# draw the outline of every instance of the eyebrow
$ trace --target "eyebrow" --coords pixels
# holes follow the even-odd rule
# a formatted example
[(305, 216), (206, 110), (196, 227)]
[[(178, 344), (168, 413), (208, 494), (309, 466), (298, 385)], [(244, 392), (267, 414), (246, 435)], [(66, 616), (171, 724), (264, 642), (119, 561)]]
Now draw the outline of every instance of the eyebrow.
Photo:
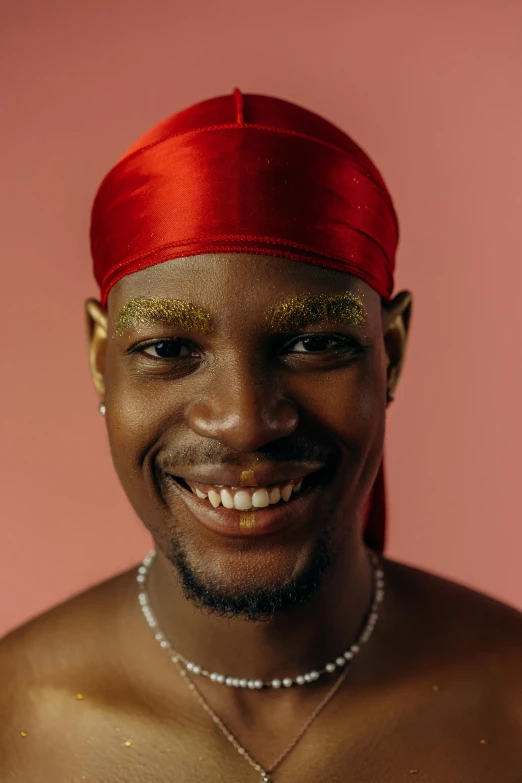
[(150, 324), (160, 324), (167, 325), (176, 324), (183, 328), (203, 332), (208, 331), (211, 321), (211, 317), (209, 313), (197, 305), (181, 300), (167, 298), (145, 297), (137, 297), (126, 303), (119, 312), (116, 321), (116, 330), (121, 334), (127, 330)]
[(275, 331), (284, 331), (301, 330), (311, 325), (325, 322), (358, 326), (366, 323), (368, 315), (362, 300), (354, 294), (346, 292), (332, 295), (322, 294), (314, 296), (294, 297), (289, 298), (275, 305), (269, 312), (267, 318), (268, 326)]

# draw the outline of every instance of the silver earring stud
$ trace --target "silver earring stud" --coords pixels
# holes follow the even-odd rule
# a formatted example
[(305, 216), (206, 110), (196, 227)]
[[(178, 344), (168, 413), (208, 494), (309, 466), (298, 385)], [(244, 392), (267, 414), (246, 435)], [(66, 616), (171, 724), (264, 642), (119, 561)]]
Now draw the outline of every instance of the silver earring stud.
[(103, 416), (105, 416), (106, 411), (106, 407), (104, 403), (101, 403), (99, 406), (99, 413)]

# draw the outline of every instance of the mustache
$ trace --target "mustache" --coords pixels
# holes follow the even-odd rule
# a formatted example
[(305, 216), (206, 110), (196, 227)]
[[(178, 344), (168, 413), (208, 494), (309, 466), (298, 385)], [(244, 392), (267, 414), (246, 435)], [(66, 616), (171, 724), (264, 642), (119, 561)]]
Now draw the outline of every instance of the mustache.
[(176, 447), (175, 451), (171, 448), (157, 457), (157, 465), (166, 472), (180, 466), (189, 467), (208, 464), (218, 465), (232, 465), (236, 466), (257, 465), (261, 463), (314, 462), (326, 463), (331, 456), (331, 449), (327, 449), (320, 444), (310, 442), (299, 435), (289, 439), (283, 439), (267, 444), (254, 452), (249, 453), (233, 451), (225, 447), (217, 441), (210, 441), (199, 444), (187, 444)]

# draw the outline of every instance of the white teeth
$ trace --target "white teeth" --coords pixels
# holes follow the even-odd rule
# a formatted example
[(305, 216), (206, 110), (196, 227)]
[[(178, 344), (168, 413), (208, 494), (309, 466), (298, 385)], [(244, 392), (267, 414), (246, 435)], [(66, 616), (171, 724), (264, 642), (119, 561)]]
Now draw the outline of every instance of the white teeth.
[(288, 501), (290, 499), (292, 492), (292, 484), (286, 484), (281, 490), (281, 496), (284, 501)]
[(216, 508), (221, 504), (221, 496), (217, 491), (210, 489), (208, 493), (208, 498), (215, 509)]
[(271, 488), (245, 489), (233, 491), (232, 489), (217, 485), (206, 493), (197, 487), (190, 487), (192, 492), (200, 499), (208, 499), (215, 509), (221, 505), (228, 509), (247, 510), (251, 508), (264, 508), (272, 504), (278, 503), (281, 499), (286, 502), (290, 500), (292, 493), (298, 493), (302, 486), (302, 479), (295, 484), (289, 483), (283, 486), (275, 486)]
[(267, 507), (270, 503), (268, 491), (265, 489), (258, 489), (253, 493), (252, 498), (252, 506), (259, 508)]
[(230, 509), (234, 508), (234, 498), (232, 494), (226, 489), (221, 489), (220, 493), (221, 497), (221, 501), (224, 507)]
[(270, 504), (274, 504), (280, 501), (281, 495), (280, 491), (278, 487), (275, 487), (270, 490), (269, 495), (269, 500)]
[(252, 506), (252, 498), (249, 492), (244, 490), (240, 490), (235, 493), (234, 498), (234, 505), (235, 509), (240, 510), (249, 510)]

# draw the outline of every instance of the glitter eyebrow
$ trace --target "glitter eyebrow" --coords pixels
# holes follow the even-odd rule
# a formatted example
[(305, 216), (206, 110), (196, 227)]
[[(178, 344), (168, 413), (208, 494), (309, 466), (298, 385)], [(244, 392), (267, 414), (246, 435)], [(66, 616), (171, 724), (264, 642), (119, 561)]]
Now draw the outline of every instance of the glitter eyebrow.
[(166, 298), (146, 297), (139, 297), (131, 300), (125, 304), (119, 312), (116, 321), (116, 329), (120, 335), (126, 330), (149, 324), (160, 324), (167, 325), (176, 324), (183, 328), (206, 333), (210, 326), (211, 318), (209, 314), (200, 307), (186, 301)]
[(323, 322), (344, 324), (359, 326), (367, 322), (367, 313), (363, 303), (359, 297), (351, 293), (345, 293), (329, 295), (325, 294), (314, 296), (292, 297), (277, 304), (270, 310), (267, 316), (268, 327), (275, 331), (286, 331), (301, 330), (312, 325)]

